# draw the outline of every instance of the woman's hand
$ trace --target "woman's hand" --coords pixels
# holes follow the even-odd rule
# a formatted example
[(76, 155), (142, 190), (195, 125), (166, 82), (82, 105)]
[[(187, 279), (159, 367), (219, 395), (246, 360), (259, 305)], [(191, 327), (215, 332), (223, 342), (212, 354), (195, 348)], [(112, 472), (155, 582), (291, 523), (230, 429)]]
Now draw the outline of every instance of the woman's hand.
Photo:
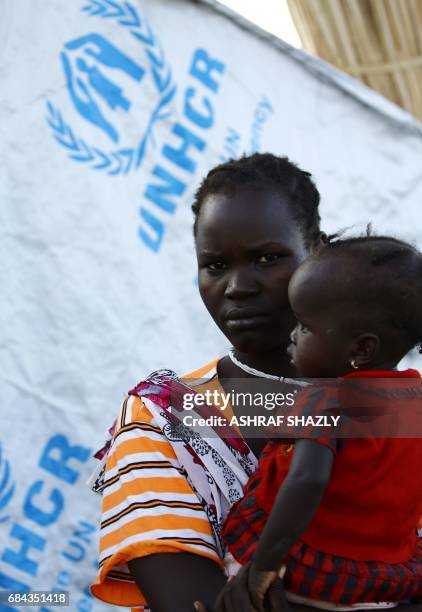
[[(261, 571), (257, 569), (253, 562), (243, 566), (235, 577), (228, 581), (218, 596), (213, 612), (238, 612), (240, 609), (243, 612), (264, 612), (264, 600), (271, 587), (277, 579), (277, 571)], [(199, 605), (194, 608), (200, 612), (206, 612), (206, 609), (201, 602), (194, 602)], [(280, 607), (274, 607), (271, 603), (271, 609), (280, 610)]]
[(264, 612), (264, 600), (271, 587), (277, 579), (278, 575), (277, 571), (272, 570), (268, 571), (259, 570), (253, 562), (249, 563), (248, 582), (248, 590), (251, 601), (255, 609), (259, 612)]

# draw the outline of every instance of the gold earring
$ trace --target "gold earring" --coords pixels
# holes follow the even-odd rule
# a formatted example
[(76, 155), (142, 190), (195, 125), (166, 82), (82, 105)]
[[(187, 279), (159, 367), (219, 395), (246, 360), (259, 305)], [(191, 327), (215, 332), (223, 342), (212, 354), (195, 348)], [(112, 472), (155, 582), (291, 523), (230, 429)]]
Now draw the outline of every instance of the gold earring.
[(356, 370), (357, 369), (360, 367), (356, 364), (356, 359), (352, 359), (350, 363), (351, 367)]

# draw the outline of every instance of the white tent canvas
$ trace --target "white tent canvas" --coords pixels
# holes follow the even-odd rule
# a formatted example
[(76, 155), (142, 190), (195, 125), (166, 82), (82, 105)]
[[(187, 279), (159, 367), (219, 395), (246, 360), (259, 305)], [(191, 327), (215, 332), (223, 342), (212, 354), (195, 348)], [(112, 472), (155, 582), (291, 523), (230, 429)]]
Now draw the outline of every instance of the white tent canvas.
[(83, 484), (92, 468), (90, 456), (116, 413), (126, 391), (145, 374), (158, 367), (171, 367), (182, 373), (222, 353), (227, 345), (198, 300), (190, 207), (195, 189), (208, 169), (226, 158), (260, 150), (286, 155), (313, 174), (321, 192), (324, 228), (330, 232), (351, 225), (360, 233), (371, 220), (375, 229), (420, 242), (422, 127), (407, 114), (347, 76), (251, 26), (216, 3), (181, 0), (91, 0), (59, 1), (0, 0), (0, 116), (1, 272), (3, 295), (1, 313), (0, 546), (0, 588), (70, 589), (72, 610), (100, 610), (107, 607), (91, 598), (86, 588), (95, 573), (99, 502)]

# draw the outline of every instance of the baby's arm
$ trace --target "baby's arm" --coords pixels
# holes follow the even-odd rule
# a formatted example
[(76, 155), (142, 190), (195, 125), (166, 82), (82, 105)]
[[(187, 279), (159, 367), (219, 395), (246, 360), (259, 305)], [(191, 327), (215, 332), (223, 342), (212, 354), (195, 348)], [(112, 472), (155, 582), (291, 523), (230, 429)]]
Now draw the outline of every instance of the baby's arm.
[(284, 481), (276, 497), (273, 507), (253, 556), (253, 565), (260, 571), (279, 570), (285, 557), (292, 546), (300, 537), (310, 523), (317, 509), (330, 478), (334, 457), (332, 450), (325, 446), (309, 439), (301, 439), (296, 442), (288, 476)]
[(333, 449), (309, 439), (301, 439), (296, 442), (289, 472), (279, 491), (251, 561), (243, 567), (235, 578), (228, 582), (219, 595), (214, 612), (236, 612), (240, 609), (246, 612), (254, 610), (262, 611), (264, 607), (272, 610), (288, 609), (286, 605), (280, 605), (280, 596), (284, 593), (278, 593), (278, 604), (272, 605), (267, 599), (268, 607), (264, 606), (264, 601), (273, 586), (286, 556), (290, 549), (309, 525), (317, 509), (330, 478), (334, 457)]

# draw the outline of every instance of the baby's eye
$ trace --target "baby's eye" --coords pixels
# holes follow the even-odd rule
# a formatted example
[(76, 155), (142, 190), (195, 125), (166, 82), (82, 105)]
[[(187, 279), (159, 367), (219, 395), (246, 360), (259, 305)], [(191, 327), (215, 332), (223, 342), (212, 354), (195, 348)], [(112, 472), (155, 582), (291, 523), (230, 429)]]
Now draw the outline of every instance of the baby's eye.
[(267, 263), (272, 263), (281, 259), (281, 255), (273, 253), (274, 254), (268, 253), (258, 257), (258, 263), (262, 264), (262, 263), (266, 264)]
[(309, 328), (305, 325), (301, 323), (297, 324), (299, 325), (300, 332), (304, 334), (309, 332)]

